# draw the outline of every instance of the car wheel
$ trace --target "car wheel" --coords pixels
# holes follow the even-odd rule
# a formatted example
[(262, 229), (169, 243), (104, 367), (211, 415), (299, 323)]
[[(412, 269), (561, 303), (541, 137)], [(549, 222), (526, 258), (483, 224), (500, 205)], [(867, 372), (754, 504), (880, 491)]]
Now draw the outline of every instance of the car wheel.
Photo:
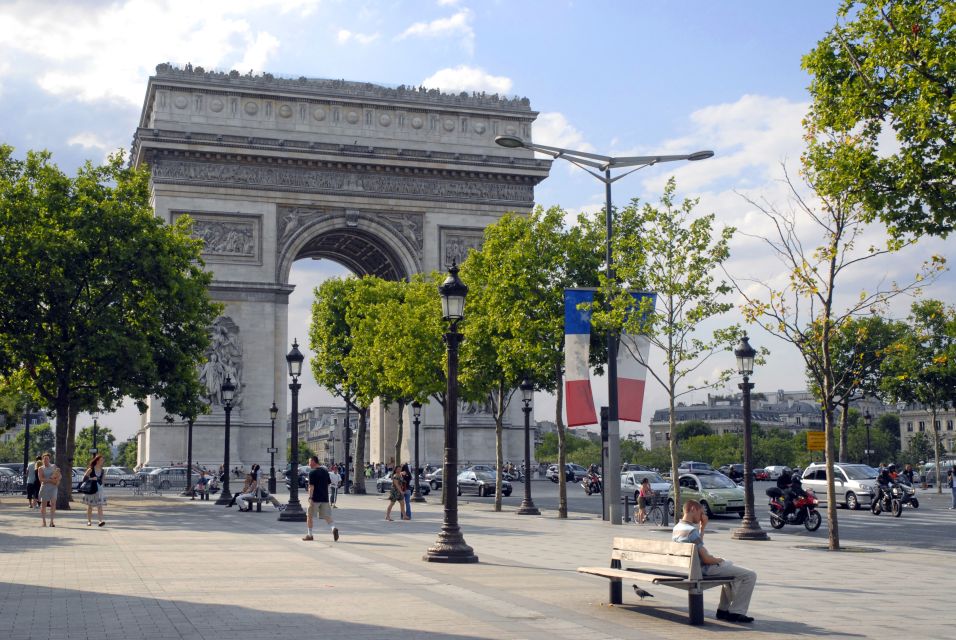
[(462, 495), (462, 490), (460, 484), (457, 489), (457, 495), (460, 496)]
[(849, 510), (860, 510), (860, 504), (858, 499), (854, 492), (848, 492), (846, 495), (846, 505)]
[(169, 481), (167, 480), (163, 480), (160, 484), (160, 489), (163, 490), (168, 490), (171, 486)]
[(706, 501), (701, 501), (701, 505), (705, 513), (708, 518), (712, 518), (713, 517), (713, 513), (711, 509)]
[(384, 493), (385, 491), (384, 486), (380, 484), (377, 484), (377, 488), (379, 493)]
[(437, 491), (439, 487), (438, 488), (438, 483), (435, 481), (431, 481), (430, 485), (432, 489)]
[(121, 480), (119, 484), (120, 484), (120, 486), (124, 488), (128, 486), (126, 480)]
[(504, 491), (503, 493), (505, 497), (510, 497), (511, 493), (511, 491)]
[(430, 491), (429, 486), (426, 484), (420, 486), (419, 488), (421, 495), (425, 496), (429, 495)]

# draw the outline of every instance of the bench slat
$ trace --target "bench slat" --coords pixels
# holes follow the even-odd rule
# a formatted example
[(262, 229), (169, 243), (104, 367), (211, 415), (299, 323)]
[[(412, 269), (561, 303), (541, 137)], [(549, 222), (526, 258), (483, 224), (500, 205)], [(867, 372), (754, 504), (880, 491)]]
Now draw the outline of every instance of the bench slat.
[(691, 568), (693, 557), (681, 556), (675, 556), (658, 553), (613, 549), (611, 559), (628, 561), (651, 565), (666, 567), (672, 567), (683, 570), (686, 577)]
[(719, 586), (733, 581), (732, 577), (726, 577), (703, 578), (698, 581), (689, 581), (685, 576), (673, 576), (622, 569), (614, 569), (602, 567), (578, 567), (577, 572), (613, 579), (630, 580), (649, 582), (682, 589), (693, 589), (699, 585), (703, 589)]
[(694, 543), (682, 543), (670, 541), (658, 540), (648, 540), (635, 538), (615, 537), (613, 540), (613, 548), (628, 551), (638, 551), (646, 553), (654, 553), (675, 556), (691, 557), (697, 552)]

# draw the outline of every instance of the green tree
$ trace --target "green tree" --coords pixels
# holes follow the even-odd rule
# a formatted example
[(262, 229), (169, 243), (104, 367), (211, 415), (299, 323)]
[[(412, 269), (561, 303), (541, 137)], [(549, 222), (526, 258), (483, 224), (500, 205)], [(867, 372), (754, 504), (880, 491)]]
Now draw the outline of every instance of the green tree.
[[(300, 467), (307, 466), (310, 458), (317, 455), (316, 453), (306, 441), (300, 440), (298, 444), (298, 459), (297, 463)], [(291, 443), (289, 443), (286, 448), (286, 460), (291, 462), (293, 460)]]
[[(894, 234), (909, 233), (947, 235), (956, 223), (956, 119), (953, 108), (956, 88), (956, 47), (952, 46), (956, 7), (950, 0), (842, 0), (838, 12), (838, 22), (803, 60), (803, 67), (813, 76), (809, 89), (813, 100), (807, 120), (809, 138), (815, 140), (807, 154), (815, 173), (827, 177), (821, 184), (821, 193), (832, 199), (846, 193), (862, 204), (866, 217), (879, 216)], [(881, 138), (895, 140), (895, 144), (880, 143)], [(887, 146), (899, 149), (889, 154)]]
[[(48, 422), (30, 427), (30, 444), (28, 454), (28, 462), (33, 462), (36, 458), (46, 452), (53, 452), (54, 442), (53, 430)], [(25, 433), (22, 429), (17, 435), (8, 442), (3, 444), (0, 455), (1, 462), (22, 462), (25, 437)]]
[[(92, 426), (81, 429), (77, 435), (74, 450), (74, 458), (80, 463), (84, 465), (88, 463), (92, 458), (93, 454), (91, 450), (93, 443), (92, 437), (93, 433)], [(109, 465), (113, 464), (113, 460), (112, 447), (115, 442), (115, 437), (112, 432), (108, 427), (98, 426), (97, 431), (97, 453), (103, 456), (104, 460), (104, 465)]]
[[(941, 435), (937, 418), (939, 412), (956, 399), (956, 309), (936, 300), (926, 300), (913, 303), (908, 321), (908, 329), (889, 350), (883, 364), (884, 377), (882, 386), (883, 390), (894, 402), (919, 403), (931, 411), (932, 442), (937, 477), (941, 477), (940, 450)], [(937, 492), (942, 493), (941, 484), (937, 482)]]
[(135, 436), (120, 443), (117, 447), (116, 464), (131, 469), (135, 468), (137, 464), (137, 456), (138, 444)]
[[(564, 288), (576, 286), (595, 286), (601, 253), (591, 225), (584, 224), (565, 230), (565, 212), (555, 206), (547, 210), (537, 209), (527, 216), (508, 214), (486, 229), (481, 250), (471, 252), (461, 268), (461, 278), (469, 286), (461, 352), (461, 380), (466, 396), (479, 401), (490, 396), (496, 427), (496, 452), (497, 472), (495, 510), (501, 510), (503, 455), (503, 421), (513, 394), (526, 376), (538, 389), (557, 392), (558, 462), (563, 465), (566, 461), (562, 456), (565, 433), (562, 412), (563, 406)], [(566, 486), (562, 478), (559, 482), (559, 518), (567, 515)]]
[(164, 397), (167, 388), (185, 368), (199, 365), (208, 344), (207, 328), (221, 308), (210, 301), (208, 291), (211, 275), (203, 270), (200, 241), (190, 237), (191, 223), (186, 215), (169, 226), (151, 212), (148, 170), (128, 167), (119, 153), (98, 168), (87, 162), (72, 179), (51, 163), (49, 153), (28, 152), (25, 160), (14, 160), (12, 148), (0, 146), (0, 299), (0, 375), (25, 369), (43, 404), (55, 410), (57, 463), (63, 476), (57, 508), (69, 508), (71, 471), (78, 413), (85, 410), (112, 410), (125, 395), (137, 399), (142, 409), (148, 396)]
[[(347, 318), (350, 305), (353, 301), (353, 292), (359, 285), (359, 279), (351, 277), (343, 279), (334, 278), (327, 280), (314, 290), (314, 297), (309, 335), (311, 348), (314, 354), (310, 364), (316, 382), (351, 406), (359, 414), (359, 426), (356, 434), (355, 451), (362, 455), (366, 447), (368, 407), (357, 402), (358, 391), (355, 382), (350, 378), (346, 363), (355, 361), (348, 359), (352, 349), (353, 333)], [(359, 463), (353, 466), (353, 491), (357, 494), (366, 494), (364, 471)]]
[[(620, 213), (622, 228), (630, 231), (615, 239), (614, 250), (617, 279), (613, 282), (601, 281), (605, 298), (610, 301), (610, 310), (595, 309), (593, 323), (605, 330), (634, 335), (647, 335), (651, 345), (663, 353), (663, 365), (654, 365), (628, 341), (620, 341), (620, 348), (628, 349), (636, 360), (647, 367), (648, 375), (667, 392), (669, 406), (671, 467), (676, 470), (679, 464), (676, 413), (677, 397), (712, 384), (688, 385), (711, 356), (730, 347), (735, 332), (717, 330), (709, 340), (702, 340), (697, 334), (700, 324), (731, 309), (733, 305), (725, 299), (731, 288), (726, 282), (715, 279), (715, 273), (729, 256), (729, 242), (734, 232), (733, 228), (715, 229), (715, 215), (694, 217), (693, 212), (698, 200), (686, 199), (680, 203), (675, 201), (676, 183), (672, 177), (667, 183), (658, 206), (639, 203), (636, 199)], [(656, 292), (656, 307), (648, 297), (636, 308), (632, 291)], [(679, 498), (678, 474), (673, 473), (674, 494)]]
[(691, 437), (714, 434), (713, 430), (707, 422), (700, 420), (691, 420), (678, 425), (675, 432), (679, 442)]
[(885, 307), (892, 298), (915, 288), (942, 268), (943, 260), (934, 256), (929, 258), (909, 284), (898, 285), (894, 282), (882, 289), (878, 284), (874, 290), (863, 290), (854, 295), (847, 291), (847, 280), (855, 276), (855, 270), (906, 246), (906, 242), (890, 241), (883, 247), (866, 244), (862, 237), (867, 229), (867, 214), (852, 197), (844, 194), (831, 195), (825, 189), (817, 187), (828, 178), (809, 163), (804, 165), (803, 177), (817, 201), (807, 199), (790, 180), (784, 166), (784, 175), (791, 193), (790, 206), (786, 209), (747, 198), (748, 202), (768, 219), (770, 235), (762, 239), (786, 271), (786, 282), (781, 284), (749, 278), (735, 283), (744, 301), (743, 314), (748, 321), (759, 325), (772, 335), (795, 346), (803, 359), (807, 377), (819, 396), (825, 412), (826, 464), (829, 479), (827, 493), (828, 544), (831, 550), (839, 550), (839, 535), (832, 465), (835, 460), (833, 412), (843, 388), (840, 375), (849, 375), (849, 370), (840, 371), (834, 359), (834, 343), (841, 331), (857, 317)]
[(883, 430), (892, 443), (892, 448), (895, 452), (902, 448), (900, 434), (900, 420), (899, 415), (892, 413), (884, 413), (873, 422), (872, 429), (876, 429)]

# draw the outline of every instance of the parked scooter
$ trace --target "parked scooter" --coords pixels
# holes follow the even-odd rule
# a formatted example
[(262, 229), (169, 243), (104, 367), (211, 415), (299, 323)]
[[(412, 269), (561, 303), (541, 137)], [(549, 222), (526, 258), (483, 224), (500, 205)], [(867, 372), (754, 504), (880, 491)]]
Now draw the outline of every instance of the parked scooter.
[(581, 485), (587, 495), (591, 495), (594, 493), (601, 493), (603, 490), (603, 483), (600, 475), (591, 473), (584, 476), (582, 480)]
[(769, 505), (770, 509), (770, 524), (775, 529), (780, 529), (787, 525), (804, 525), (807, 530), (813, 532), (821, 526), (822, 518), (817, 510), (818, 502), (812, 490), (806, 490), (806, 496), (797, 498), (794, 502), (793, 512), (785, 513), (785, 503), (782, 491), (776, 487), (770, 487), (766, 492), (770, 499)]

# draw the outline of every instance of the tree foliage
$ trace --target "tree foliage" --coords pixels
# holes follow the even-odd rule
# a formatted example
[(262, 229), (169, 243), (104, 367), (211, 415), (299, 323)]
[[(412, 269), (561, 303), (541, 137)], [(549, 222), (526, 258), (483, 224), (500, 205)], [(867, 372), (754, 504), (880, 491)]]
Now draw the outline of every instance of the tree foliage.
[(148, 170), (128, 167), (118, 153), (101, 166), (85, 165), (71, 178), (51, 163), (49, 153), (28, 152), (25, 160), (15, 160), (11, 147), (1, 146), (0, 155), (0, 295), (6, 304), (0, 306), (0, 374), (25, 369), (43, 404), (55, 411), (57, 462), (63, 473), (59, 507), (68, 508), (76, 414), (82, 411), (114, 408), (125, 395), (137, 399), (142, 409), (148, 396), (164, 397), (186, 371), (200, 363), (208, 343), (207, 328), (221, 308), (210, 301), (207, 290), (212, 276), (203, 270), (200, 241), (190, 237), (191, 223), (187, 215), (168, 225), (152, 214)]
[[(44, 423), (30, 427), (30, 444), (28, 452), (28, 463), (33, 461), (44, 453), (53, 451), (54, 445), (54, 435), (50, 423)], [(25, 431), (21, 430), (16, 436), (7, 442), (0, 443), (0, 462), (22, 462), (25, 439)]]
[[(91, 450), (93, 446), (93, 431), (92, 426), (82, 428), (77, 435), (74, 450), (74, 458), (79, 464), (77, 465), (87, 465), (94, 455)], [(101, 425), (97, 427), (97, 443), (96, 445), (97, 453), (103, 456), (105, 465), (109, 465), (113, 464), (113, 456), (112, 447), (116, 439), (110, 428)]]
[(843, 0), (838, 11), (838, 22), (803, 60), (803, 67), (813, 76), (809, 89), (813, 100), (807, 121), (810, 144), (806, 160), (823, 179), (819, 190), (831, 198), (843, 193), (860, 203), (867, 217), (880, 217), (896, 235), (911, 233), (945, 235), (953, 230), (956, 218), (956, 58), (953, 36), (956, 25), (956, 6), (950, 0)]

